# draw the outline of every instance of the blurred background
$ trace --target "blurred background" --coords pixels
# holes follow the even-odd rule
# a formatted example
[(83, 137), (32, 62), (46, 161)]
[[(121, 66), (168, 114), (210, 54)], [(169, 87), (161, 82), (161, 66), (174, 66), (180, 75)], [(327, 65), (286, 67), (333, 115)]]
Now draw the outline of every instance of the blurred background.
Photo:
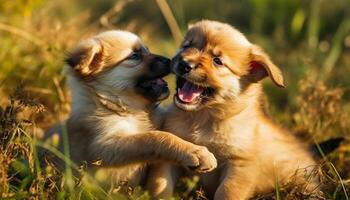
[[(31, 135), (42, 135), (43, 131), (55, 122), (63, 119), (69, 112), (69, 92), (65, 83), (65, 76), (63, 72), (65, 54), (77, 41), (105, 30), (118, 29), (125, 29), (139, 34), (152, 51), (171, 57), (175, 52), (189, 24), (202, 19), (210, 19), (229, 23), (245, 34), (250, 41), (264, 47), (272, 59), (283, 71), (286, 81), (286, 89), (275, 88), (269, 80), (264, 81), (264, 88), (266, 92), (266, 108), (268, 114), (306, 140), (312, 142), (319, 142), (330, 138), (341, 137), (349, 138), (350, 124), (350, 77), (350, 0), (344, 0), (181, 0), (98, 0), (0, 0), (0, 116), (2, 125), (0, 131), (4, 131), (9, 122), (22, 123), (24, 119), (32, 123), (24, 128)], [(335, 199), (345, 184), (349, 191), (350, 173), (350, 142), (344, 142), (337, 152), (329, 157), (343, 179), (343, 185), (338, 181), (330, 193)], [(39, 104), (41, 109), (35, 107), (34, 111), (21, 110), (8, 117), (5, 108), (15, 106), (17, 101), (20, 106), (29, 107)], [(173, 90), (173, 79), (170, 75), (168, 79)], [(34, 100), (27, 103), (28, 98)]]

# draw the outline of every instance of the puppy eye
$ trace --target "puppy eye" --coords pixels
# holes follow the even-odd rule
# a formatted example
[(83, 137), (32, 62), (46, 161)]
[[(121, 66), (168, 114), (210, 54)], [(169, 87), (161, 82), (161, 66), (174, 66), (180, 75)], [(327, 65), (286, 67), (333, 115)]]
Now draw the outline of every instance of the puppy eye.
[(186, 49), (190, 47), (191, 45), (191, 43), (190, 42), (186, 42), (183, 46), (183, 49)]
[(223, 64), (220, 58), (219, 57), (215, 57), (214, 56), (213, 61), (216, 65), (223, 65)]
[(135, 52), (131, 54), (128, 58), (130, 60), (140, 60), (141, 58), (141, 56), (139, 52)]

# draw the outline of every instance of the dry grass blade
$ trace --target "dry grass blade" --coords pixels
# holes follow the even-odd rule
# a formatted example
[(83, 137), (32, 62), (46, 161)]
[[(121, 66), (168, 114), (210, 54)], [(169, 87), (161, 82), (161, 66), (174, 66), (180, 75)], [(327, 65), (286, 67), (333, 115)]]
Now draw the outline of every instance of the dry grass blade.
[(33, 43), (38, 46), (40, 46), (44, 43), (41, 40), (35, 37), (29, 33), (23, 30), (16, 27), (11, 26), (6, 24), (0, 23), (0, 30), (5, 31), (10, 33), (21, 37)]
[(114, 27), (111, 22), (110, 24), (110, 19), (115, 16), (129, 3), (135, 1), (133, 0), (122, 0), (115, 4), (113, 8), (109, 10), (104, 14), (101, 16), (99, 20), (101, 25), (108, 28), (114, 28)]
[(183, 36), (178, 24), (166, 0), (156, 0), (157, 3), (169, 27), (177, 45), (179, 45), (181, 41)]
[(349, 199), (346, 189), (344, 185), (344, 183), (340, 175), (337, 170), (333, 164), (334, 163), (329, 162), (331, 163), (329, 163), (330, 165), (333, 169), (339, 179), (341, 185), (345, 196), (346, 200), (350, 200)]
[[(74, 163), (71, 159), (67, 157), (67, 155), (63, 153), (58, 150), (53, 146), (47, 143), (42, 142), (40, 141), (36, 141), (34, 145), (40, 148), (47, 150), (55, 156), (64, 161), (67, 167), (76, 171), (81, 171), (81, 167), (80, 167)], [(88, 181), (95, 182), (96, 182), (95, 178), (91, 176), (88, 174), (84, 174), (84, 175)], [(108, 196), (108, 194), (101, 186), (100, 188), (97, 184), (98, 188), (97, 189), (101, 192)]]

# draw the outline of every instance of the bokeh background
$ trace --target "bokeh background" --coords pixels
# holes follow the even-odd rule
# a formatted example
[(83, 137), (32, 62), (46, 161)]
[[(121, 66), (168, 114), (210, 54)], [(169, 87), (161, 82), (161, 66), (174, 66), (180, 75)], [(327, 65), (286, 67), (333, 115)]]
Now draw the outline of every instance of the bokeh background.
[[(46, 191), (48, 177), (41, 175), (35, 167), (35, 148), (32, 141), (43, 135), (44, 130), (56, 122), (65, 118), (69, 112), (70, 95), (65, 82), (64, 65), (63, 61), (66, 53), (77, 41), (105, 30), (118, 29), (125, 29), (139, 34), (152, 51), (171, 57), (175, 52), (189, 24), (202, 19), (211, 19), (229, 23), (239, 29), (253, 42), (265, 48), (273, 60), (283, 71), (286, 81), (287, 89), (275, 88), (269, 80), (264, 81), (266, 112), (284, 126), (292, 130), (301, 138), (311, 143), (319, 142), (336, 137), (343, 137), (349, 140), (350, 122), (349, 116), (350, 106), (350, 4), (349, 0), (168, 0), (54, 0), (0, 0), (0, 135), (2, 152), (0, 158), (0, 197), (22, 196), (40, 198), (40, 193), (47, 195), (58, 195)], [(331, 173), (331, 183), (326, 193), (330, 199), (346, 199), (345, 190), (350, 191), (350, 144), (345, 140), (339, 149), (326, 158), (335, 166)], [(188, 187), (178, 195), (193, 198), (191, 191), (196, 185), (186, 181)], [(54, 190), (64, 197), (70, 193), (65, 191), (65, 185), (58, 186), (53, 179)], [(166, 78), (173, 88), (173, 77)], [(19, 171), (23, 174), (19, 177), (12, 174)], [(26, 160), (26, 162), (15, 162), (19, 160)]]

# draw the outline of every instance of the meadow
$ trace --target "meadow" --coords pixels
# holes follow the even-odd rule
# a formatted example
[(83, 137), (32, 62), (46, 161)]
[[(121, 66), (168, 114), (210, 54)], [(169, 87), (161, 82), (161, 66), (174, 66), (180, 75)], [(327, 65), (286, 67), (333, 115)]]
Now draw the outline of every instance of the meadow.
[[(40, 140), (48, 128), (56, 122), (64, 120), (70, 112), (70, 93), (65, 82), (64, 63), (65, 54), (80, 40), (105, 30), (118, 29), (125, 29), (139, 34), (152, 51), (171, 57), (176, 51), (189, 23), (204, 19), (211, 19), (230, 23), (248, 36), (249, 40), (264, 47), (276, 64), (280, 66), (286, 79), (286, 89), (275, 88), (269, 81), (264, 82), (266, 112), (278, 122), (311, 144), (321, 142), (331, 138), (341, 137), (346, 138), (338, 149), (320, 160), (321, 186), (327, 199), (347, 199), (350, 194), (350, 44), (350, 4), (348, 0), (323, 1), (319, 0), (184, 0), (98, 0), (0, 0), (0, 199), (150, 199), (148, 193), (138, 188), (119, 187), (107, 190), (93, 183), (97, 177), (87, 176), (83, 179), (73, 178), (70, 170), (60, 173), (51, 164), (41, 169), (37, 152), (38, 148), (45, 148), (60, 156), (66, 157), (55, 150), (55, 138), (49, 141)], [(198, 177), (180, 180), (174, 199), (206, 199), (201, 189), (197, 187)], [(255, 197), (254, 199), (303, 199), (307, 198), (299, 188), (277, 188), (275, 192)], [(70, 166), (78, 169), (83, 173), (84, 166), (77, 166), (67, 161)], [(167, 79), (173, 90), (174, 78), (170, 75)], [(169, 103), (172, 98), (168, 98), (164, 103)]]

